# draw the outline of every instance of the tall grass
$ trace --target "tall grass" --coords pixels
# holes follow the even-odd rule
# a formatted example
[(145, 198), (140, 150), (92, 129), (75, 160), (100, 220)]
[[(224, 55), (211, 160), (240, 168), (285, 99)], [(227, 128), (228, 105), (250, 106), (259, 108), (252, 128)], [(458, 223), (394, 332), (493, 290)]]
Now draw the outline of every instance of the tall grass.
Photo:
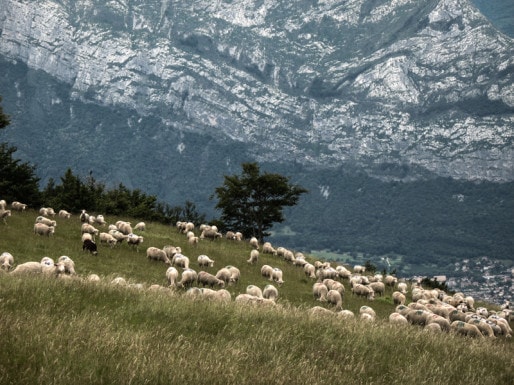
[[(347, 295), (344, 307), (357, 310), (364, 303), (372, 306), (380, 316), (377, 322), (344, 321), (335, 317), (309, 315), (306, 309), (318, 304), (309, 293), (312, 285), (297, 268), (271, 256), (262, 256), (258, 266), (246, 264), (250, 250), (245, 243), (203, 241), (197, 248), (192, 248), (171, 228), (150, 223), (145, 235), (145, 246), (138, 252), (125, 245), (112, 249), (102, 245), (98, 257), (83, 253), (80, 246), (80, 223), (59, 221), (55, 237), (47, 239), (30, 234), (35, 213), (25, 213), (11, 217), (8, 225), (1, 228), (0, 248), (10, 251), (18, 263), (46, 256), (68, 255), (74, 259), (79, 276), (94, 272), (105, 278), (101, 282), (91, 283), (81, 279), (61, 280), (0, 275), (0, 384), (154, 384), (167, 383), (222, 384), (406, 384), (512, 384), (514, 380), (514, 344), (508, 339), (474, 340), (448, 334), (426, 333), (415, 327), (396, 327), (387, 323), (386, 318), (394, 307), (388, 295), (370, 304)], [(242, 282), (229, 288), (233, 295), (243, 292), (249, 282), (261, 286), (269, 282), (260, 277), (260, 266), (264, 263), (282, 267), (286, 281), (280, 289), (279, 307), (244, 306), (233, 302), (224, 304), (186, 298), (180, 291), (165, 290), (157, 291), (109, 285), (111, 277), (121, 275), (135, 283), (165, 284), (164, 265), (146, 260), (143, 249), (149, 246), (162, 246), (167, 243), (181, 246), (194, 264), (195, 256), (204, 253), (216, 260), (214, 270), (227, 264), (239, 266), (242, 272)]]

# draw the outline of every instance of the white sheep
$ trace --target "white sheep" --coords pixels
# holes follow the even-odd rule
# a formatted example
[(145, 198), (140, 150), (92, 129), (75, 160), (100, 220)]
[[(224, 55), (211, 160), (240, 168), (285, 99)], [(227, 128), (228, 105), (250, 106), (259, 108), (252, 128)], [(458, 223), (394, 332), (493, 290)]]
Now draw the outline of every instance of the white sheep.
[(166, 271), (165, 275), (169, 286), (174, 287), (176, 286), (179, 273), (177, 269), (175, 267), (171, 266), (166, 270)]
[(283, 273), (281, 269), (276, 267), (273, 269), (271, 277), (273, 281), (277, 283), (280, 286), (284, 283), (283, 278)]
[[(100, 240), (100, 243), (107, 243), (112, 249), (117, 243), (117, 239), (112, 235), (108, 233), (102, 232), (101, 232), (99, 236)], [(83, 235), (87, 234), (89, 233), (86, 233)]]
[(368, 286), (360, 284), (356, 284), (351, 288), (352, 293), (358, 296), (362, 296), (367, 298), (369, 301), (374, 300), (374, 292), (372, 288)]
[(324, 284), (320, 282), (317, 282), (313, 284), (312, 292), (315, 300), (321, 301), (322, 302), (326, 302), (327, 300), (328, 288)]
[(51, 226), (56, 227), (57, 225), (56, 221), (54, 220), (52, 220), (43, 216), (38, 216), (36, 219), (35, 223), (42, 223), (48, 225), (46, 226)]
[(137, 231), (146, 231), (146, 226), (145, 222), (139, 222), (134, 226), (134, 230)]
[(133, 233), (132, 227), (130, 222), (122, 221), (118, 221), (117, 220), (116, 225), (119, 231), (126, 235)]
[(340, 296), (344, 296), (345, 292), (345, 288), (343, 284), (341, 282), (331, 279), (327, 279), (323, 280), (323, 282), (327, 287), (330, 290), (336, 290), (342, 295)]
[(407, 292), (407, 284), (404, 282), (399, 282), (397, 285), (397, 287), (398, 291), (402, 293), (402, 294), (406, 294)]
[(200, 267), (213, 267), (215, 261), (210, 258), (206, 255), (202, 255), (204, 254), (198, 256), (197, 260)]
[(34, 234), (41, 236), (47, 236), (47, 237), (54, 234), (54, 227), (52, 226), (48, 226), (44, 224), (40, 223), (36, 223), (34, 226)]
[(355, 265), (353, 269), (354, 273), (361, 274), (363, 274), (365, 271), (366, 270), (364, 266), (360, 265)]
[(197, 275), (197, 281), (200, 286), (200, 283), (203, 287), (208, 286), (211, 288), (215, 287), (213, 286), (218, 286), (222, 288), (225, 286), (225, 282), (222, 280), (217, 278), (212, 274), (204, 271), (200, 271)]
[(373, 289), (374, 293), (378, 294), (379, 296), (383, 296), (385, 292), (385, 286), (384, 282), (370, 282), (369, 287), (371, 287)]
[(88, 223), (83, 223), (81, 226), (81, 233), (89, 233), (95, 236), (97, 236), (98, 235), (100, 231), (90, 224)]
[(384, 279), (384, 284), (387, 286), (394, 287), (397, 283), (398, 279), (395, 277), (391, 275), (386, 275), (386, 276)]
[(328, 303), (334, 305), (336, 310), (338, 310), (342, 309), (343, 299), (341, 294), (339, 291), (331, 289), (332, 290), (328, 290), (326, 297)]
[(127, 244), (132, 246), (136, 248), (136, 250), (140, 250), (138, 248), (140, 244), (144, 242), (144, 237), (137, 235), (133, 233), (129, 233), (127, 236)]
[(174, 266), (180, 267), (184, 269), (188, 269), (189, 268), (189, 264), (190, 262), (188, 257), (180, 253), (176, 253), (173, 257), (171, 261), (171, 264)]
[(263, 298), (270, 299), (276, 301), (278, 297), (278, 291), (276, 287), (270, 284), (267, 284), (264, 288), (262, 292)]
[(88, 275), (86, 279), (89, 282), (100, 282), (101, 280), (99, 276), (100, 275), (94, 274), (96, 273), (92, 273)]
[(406, 296), (402, 293), (398, 291), (394, 291), (392, 295), (393, 303), (396, 305), (404, 305), (406, 301)]
[(350, 278), (352, 274), (350, 270), (349, 270), (345, 267), (341, 265), (337, 265), (339, 266), (336, 266), (336, 271), (337, 271), (340, 278), (344, 279), (348, 279)]
[(0, 202), (0, 210), (5, 210), (7, 206), (7, 202), (3, 199), (1, 199)]
[(346, 309), (344, 309), (337, 312), (337, 316), (340, 318), (347, 320), (348, 319), (353, 319), (355, 318), (355, 314), (350, 310)]
[(395, 312), (394, 312), (389, 315), (389, 321), (391, 324), (402, 325), (408, 325), (409, 322), (408, 321), (402, 314)]
[(3, 252), (0, 256), (0, 262), (1, 268), (7, 271), (11, 269), (14, 263), (14, 257), (8, 252)]
[(227, 268), (225, 267), (218, 270), (215, 276), (219, 279), (224, 281), (227, 284), (229, 284), (231, 279), (232, 274), (230, 270)]
[(87, 210), (82, 210), (80, 215), (79, 216), (80, 221), (83, 223), (89, 223), (89, 214), (85, 211)]
[(262, 251), (264, 254), (268, 254), (277, 255), (277, 250), (274, 248), (273, 248), (271, 243), (269, 242), (265, 242), (262, 247)]
[(151, 246), (153, 247), (148, 247), (146, 251), (146, 255), (149, 260), (153, 260), (160, 261), (164, 262), (166, 264), (171, 265), (171, 262), (168, 257), (164, 250)]
[(256, 297), (263, 298), (263, 294), (261, 289), (258, 286), (254, 285), (248, 285), (246, 289), (246, 294), (248, 294)]
[(57, 262), (57, 264), (63, 266), (64, 268), (64, 273), (71, 275), (76, 275), (75, 267), (75, 263), (74, 262), (69, 256), (63, 255), (64, 256), (60, 256)]
[(220, 238), (222, 238), (222, 234), (219, 232), (218, 232), (216, 228), (212, 226), (211, 226), (203, 229), (199, 238), (202, 239), (207, 239), (214, 240)]
[(372, 321), (376, 319), (376, 312), (371, 307), (364, 305), (359, 308), (359, 314), (361, 319), (366, 320), (370, 320)]
[(184, 269), (181, 276), (181, 280), (177, 283), (177, 287), (184, 288), (191, 287), (196, 281), (197, 283), (197, 273), (193, 269), (187, 268), (185, 269)]
[(53, 208), (48, 208), (42, 207), (44, 208), (40, 208), (39, 213), (42, 216), (55, 216), (55, 212)]
[(117, 241), (117, 243), (121, 243), (125, 240), (128, 239), (128, 235), (126, 235), (120, 232), (120, 231), (116, 229), (112, 229), (107, 232), (114, 237)]
[(310, 263), (306, 263), (303, 267), (305, 275), (310, 278), (316, 279), (316, 269), (314, 265)]
[(58, 215), (60, 218), (69, 219), (71, 218), (71, 213), (70, 213), (67, 211), (63, 209), (59, 211)]
[(7, 223), (7, 222), (6, 218), (11, 216), (11, 210), (8, 210), (0, 209), (0, 218), (6, 225)]
[(273, 267), (269, 265), (265, 264), (261, 267), (261, 275), (265, 278), (270, 279), (268, 280), (273, 280), (272, 275), (273, 271)]
[(257, 262), (259, 257), (259, 251), (256, 249), (252, 249), (250, 253), (250, 257), (247, 261), (248, 263), (253, 264)]
[(253, 248), (258, 250), (259, 248), (259, 242), (257, 238), (255, 237), (251, 237), (250, 241), (249, 242), (250, 246), (254, 247)]
[(13, 201), (11, 204), (11, 208), (16, 211), (25, 211), (27, 207), (27, 204), (23, 204), (23, 203), (17, 201)]
[(97, 215), (95, 219), (95, 223), (100, 224), (98, 225), (104, 226), (106, 225), (106, 221), (103, 215)]
[(236, 267), (231, 265), (227, 265), (226, 267), (229, 271), (230, 272), (230, 276), (229, 283), (234, 284), (238, 283), (240, 279), (241, 275), (241, 274), (240, 270)]

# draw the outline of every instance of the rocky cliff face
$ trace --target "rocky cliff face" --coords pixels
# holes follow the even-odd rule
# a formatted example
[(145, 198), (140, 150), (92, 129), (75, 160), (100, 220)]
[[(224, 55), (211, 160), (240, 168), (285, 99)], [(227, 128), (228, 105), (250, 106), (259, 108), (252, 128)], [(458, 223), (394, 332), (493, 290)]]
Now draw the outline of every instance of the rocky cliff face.
[[(263, 162), (295, 162), (311, 167), (336, 167), (347, 162), (359, 164), (376, 174), (372, 165), (384, 163), (407, 164), (440, 175), (467, 179), (512, 180), (514, 176), (514, 41), (496, 31), (468, 0), (414, 0), (280, 1), (272, 0), (194, 1), (48, 1), (0, 0), (0, 50), (5, 110), (14, 117), (13, 129), (1, 135), (17, 145), (22, 154), (49, 167), (63, 158), (38, 158), (34, 146), (20, 139), (23, 130), (52, 149), (68, 141), (78, 150), (88, 151), (87, 138), (93, 141), (98, 156), (117, 164), (105, 141), (125, 142), (119, 135), (133, 136), (122, 158), (138, 157), (135, 144), (147, 151), (152, 162), (159, 162), (166, 152), (184, 153), (189, 135), (213, 138), (212, 151), (220, 151), (219, 143), (242, 146), (251, 158)], [(51, 141), (37, 128), (47, 115), (58, 121)], [(105, 119), (84, 120), (82, 109), (100, 109)], [(130, 172), (100, 171), (128, 182)], [(46, 90), (38, 89), (39, 98), (27, 90), (47, 84)], [(108, 132), (113, 120), (117, 132)], [(225, 166), (233, 160), (225, 156)]]

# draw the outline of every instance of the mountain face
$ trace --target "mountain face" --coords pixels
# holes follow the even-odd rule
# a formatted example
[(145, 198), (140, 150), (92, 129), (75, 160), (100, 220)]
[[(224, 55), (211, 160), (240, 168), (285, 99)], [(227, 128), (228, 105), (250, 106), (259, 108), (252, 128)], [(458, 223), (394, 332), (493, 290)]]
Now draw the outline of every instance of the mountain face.
[(68, 166), (80, 174), (93, 171), (97, 180), (139, 188), (175, 205), (191, 199), (202, 209), (213, 210), (207, 198), (222, 182), (223, 175), (240, 172), (240, 162), (254, 160), (292, 176), (292, 180), (310, 189), (316, 203), (302, 209), (315, 213), (321, 201), (328, 209), (341, 206), (341, 202), (331, 202), (328, 195), (343, 185), (349, 169), (381, 183), (408, 182), (447, 177), (458, 180), (507, 183), (514, 180), (514, 40), (497, 31), (469, 0), (368, 0), (284, 1), (280, 0), (174, 1), (48, 1), (0, 0), (0, 92), (5, 112), (11, 116), (12, 125), (0, 134), (0, 140), (17, 145), (19, 158), (34, 163), (43, 182), (60, 177)]

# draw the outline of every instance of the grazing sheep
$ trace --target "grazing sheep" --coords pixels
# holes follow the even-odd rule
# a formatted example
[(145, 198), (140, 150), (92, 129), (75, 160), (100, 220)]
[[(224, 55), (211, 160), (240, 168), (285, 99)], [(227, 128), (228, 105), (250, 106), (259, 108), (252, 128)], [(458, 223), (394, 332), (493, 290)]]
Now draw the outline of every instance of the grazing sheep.
[(323, 280), (323, 282), (327, 287), (330, 290), (336, 290), (342, 295), (340, 296), (344, 296), (345, 292), (345, 288), (343, 284), (341, 282), (328, 278), (330, 279), (327, 279)]
[(427, 320), (425, 326), (433, 323), (437, 323), (440, 327), (442, 331), (449, 332), (450, 330), (450, 324), (449, 320), (439, 315), (435, 314), (432, 314), (427, 317)]
[(53, 208), (49, 207), (45, 208), (41, 208), (39, 211), (39, 214), (43, 216), (49, 216), (54, 217), (56, 214)]
[(177, 280), (179, 275), (178, 271), (175, 267), (171, 266), (166, 270), (166, 271), (165, 275), (169, 286), (174, 287), (176, 286)]
[(392, 297), (394, 305), (404, 305), (406, 301), (406, 296), (402, 293), (398, 291), (394, 291), (396, 292), (393, 292)]
[(366, 270), (364, 266), (360, 265), (355, 265), (353, 269), (354, 273), (361, 274), (363, 274), (365, 271)]
[(197, 275), (197, 281), (200, 286), (200, 283), (203, 287), (208, 286), (212, 289), (214, 286), (218, 286), (222, 288), (225, 286), (225, 282), (222, 280), (217, 278), (213, 275), (209, 273), (204, 271), (200, 271)]
[(199, 267), (213, 267), (215, 261), (211, 259), (206, 255), (199, 255), (197, 259)]
[(0, 220), (1, 218), (5, 225), (7, 222), (6, 218), (11, 216), (11, 210), (8, 210), (0, 209)]
[(269, 305), (273, 306), (276, 305), (275, 301), (261, 297), (251, 295), (246, 293), (243, 293), (236, 296), (235, 301), (236, 303), (252, 305), (259, 305), (263, 306), (265, 305)]
[(190, 262), (188, 257), (180, 253), (176, 253), (171, 260), (171, 264), (174, 266), (176, 266), (184, 269), (188, 269), (189, 267), (189, 262)]
[(128, 239), (128, 235), (126, 235), (120, 232), (120, 231), (116, 229), (112, 229), (107, 232), (114, 237), (117, 241), (117, 243), (121, 243), (125, 240)]
[(274, 300), (275, 302), (278, 297), (278, 291), (276, 287), (270, 284), (269, 284), (265, 286), (262, 292), (263, 298), (270, 299)]
[(379, 296), (383, 296), (385, 292), (385, 284), (382, 282), (372, 282), (368, 285), (373, 289), (374, 293), (378, 294)]
[(235, 240), (235, 232), (231, 231), (227, 231), (225, 235), (225, 238), (228, 240)]
[(49, 236), (54, 234), (54, 227), (52, 226), (48, 226), (44, 224), (40, 223), (36, 223), (34, 226), (34, 234), (41, 236), (44, 236), (42, 235), (49, 237)]
[(451, 331), (452, 331), (457, 334), (469, 337), (476, 338), (483, 338), (483, 334), (480, 331), (476, 325), (471, 324), (461, 321), (455, 321), (451, 323)]
[(471, 319), (467, 322), (476, 326), (485, 337), (495, 338), (495, 334), (493, 329), (489, 323), (484, 319)]
[(127, 286), (128, 283), (127, 282), (125, 278), (121, 277), (115, 277), (111, 282), (111, 284), (116, 285), (123, 286)]
[(76, 275), (75, 266), (75, 264), (73, 260), (68, 256), (63, 255), (59, 257), (57, 264), (63, 266), (64, 268), (64, 273), (67, 274), (72, 275)]
[(139, 222), (134, 226), (134, 230), (137, 231), (146, 231), (146, 226), (145, 222)]
[(338, 274), (341, 279), (349, 279), (351, 276), (352, 272), (345, 267), (341, 265), (339, 265), (335, 267)]
[(172, 260), (172, 259), (176, 253), (180, 254), (181, 252), (181, 248), (170, 245), (167, 245), (163, 247), (163, 249), (166, 253), (169, 259)]
[(376, 316), (376, 312), (370, 307), (365, 305), (360, 307), (359, 312), (360, 317), (362, 320), (366, 320), (371, 321), (375, 320)]
[(226, 266), (226, 267), (229, 271), (231, 275), (230, 276), (229, 283), (234, 284), (235, 284), (239, 281), (240, 277), (241, 274), (239, 269), (237, 267), (230, 265)]
[(336, 310), (338, 310), (342, 309), (343, 299), (343, 298), (340, 292), (336, 290), (332, 289), (330, 289), (327, 293), (327, 302), (330, 304), (334, 305)]
[(165, 263), (166, 264), (171, 265), (171, 262), (167, 256), (167, 255), (164, 250), (160, 249), (156, 247), (148, 247), (146, 251), (146, 255), (149, 260), (161, 261)]
[(433, 313), (430, 312), (426, 310), (418, 309), (410, 309), (405, 316), (410, 323), (414, 325), (416, 325), (425, 326), (427, 323), (429, 318)]
[(100, 224), (98, 225), (105, 226), (106, 224), (106, 223), (105, 219), (103, 215), (97, 215), (95, 219), (95, 223)]
[(89, 274), (86, 278), (86, 281), (89, 282), (99, 282), (101, 281), (100, 277), (96, 274), (92, 273), (93, 274)]
[(118, 221), (117, 220), (116, 225), (119, 231), (126, 235), (133, 233), (133, 231), (130, 222), (122, 221)]
[(355, 317), (355, 315), (352, 310), (344, 309), (340, 311), (337, 314), (338, 317), (346, 320), (349, 319), (354, 319)]
[(181, 280), (177, 283), (177, 287), (184, 288), (190, 288), (196, 281), (197, 283), (198, 274), (193, 269), (187, 268), (185, 269), (184, 269), (181, 276)]
[(43, 216), (38, 216), (36, 219), (35, 223), (42, 223), (48, 225), (46, 226), (51, 226), (56, 227), (57, 225), (56, 221), (54, 220), (52, 220)]
[(212, 241), (216, 240), (214, 239), (222, 238), (222, 234), (219, 232), (218, 232), (216, 228), (211, 227), (207, 227), (201, 232), (200, 239), (209, 239)]
[(391, 324), (402, 325), (408, 325), (409, 323), (405, 316), (402, 315), (402, 314), (395, 312), (394, 312), (389, 315), (389, 321)]
[(248, 263), (253, 264), (257, 262), (259, 257), (259, 251), (256, 249), (252, 249), (250, 253), (250, 257), (247, 261)]
[(248, 294), (256, 297), (263, 298), (263, 294), (261, 289), (257, 286), (253, 285), (248, 285), (246, 289), (246, 294)]
[(277, 254), (277, 250), (271, 246), (273, 245), (269, 242), (265, 242), (263, 245), (262, 250), (263, 254), (271, 254), (276, 256)]
[(99, 236), (100, 238), (100, 243), (107, 243), (112, 249), (117, 243), (117, 239), (112, 235), (108, 233), (102, 232), (101, 232)]
[(287, 250), (287, 248), (284, 253), (283, 257), (286, 262), (290, 262), (294, 263), (295, 262), (295, 258), (294, 254), (291, 250)]
[(255, 237), (251, 237), (250, 241), (249, 242), (250, 246), (254, 247), (253, 248), (258, 250), (259, 248), (259, 242), (257, 238)]
[(8, 252), (3, 252), (0, 256), (0, 262), (1, 268), (7, 271), (11, 269), (14, 263), (14, 257)]
[(340, 276), (336, 269), (330, 266), (323, 266), (316, 271), (316, 275), (319, 281), (323, 281), (325, 279), (336, 279)]
[(97, 236), (98, 235), (100, 231), (90, 224), (88, 223), (83, 223), (81, 227), (81, 233), (89, 233), (95, 236)]
[(397, 278), (391, 275), (386, 275), (386, 277), (384, 279), (384, 284), (387, 286), (394, 287), (397, 283)]
[(272, 275), (273, 271), (273, 267), (269, 265), (265, 264), (261, 267), (261, 275), (265, 278), (270, 279), (268, 280), (273, 280)]
[(316, 279), (316, 269), (314, 265), (310, 263), (306, 263), (303, 267), (305, 275), (310, 278)]
[(280, 286), (284, 283), (283, 278), (283, 273), (281, 269), (277, 268), (273, 268), (272, 274), (271, 276), (272, 280), (278, 284)]
[(225, 284), (229, 284), (231, 279), (232, 274), (230, 270), (228, 268), (224, 267), (217, 271), (215, 277), (225, 282)]
[(140, 250), (138, 248), (140, 244), (144, 242), (144, 238), (133, 233), (129, 233), (127, 236), (127, 244), (131, 246), (136, 248), (137, 252), (138, 251)]
[(370, 301), (374, 300), (374, 292), (372, 288), (368, 286), (360, 284), (356, 284), (351, 288), (352, 294), (359, 296), (365, 297)]
[(11, 204), (11, 208), (16, 211), (25, 211), (27, 207), (27, 205), (19, 202), (17, 201), (13, 201)]
[(71, 213), (67, 212), (69, 211), (64, 210), (60, 210), (58, 214), (58, 215), (60, 218), (69, 219), (71, 218)]
[(314, 306), (308, 310), (308, 314), (311, 316), (315, 317), (322, 316), (334, 316), (335, 314), (332, 310), (325, 308), (321, 306)]
[(189, 245), (195, 246), (196, 245), (199, 243), (199, 237), (195, 236), (189, 236), (187, 239)]
[(7, 206), (7, 202), (3, 199), (1, 200), (0, 201), (0, 210), (5, 210)]
[(42, 266), (40, 262), (26, 262), (16, 266), (16, 268), (10, 273), (14, 275), (23, 274), (41, 274), (42, 272)]
[(314, 299), (322, 302), (326, 302), (327, 300), (328, 288), (324, 284), (320, 282), (317, 282), (313, 284), (312, 294), (313, 292)]
[(85, 239), (83, 242), (82, 249), (83, 251), (87, 251), (94, 255), (97, 255), (98, 253), (97, 246), (95, 242), (93, 240), (89, 239)]
[(89, 233), (83, 233), (81, 237), (81, 241), (84, 242), (85, 240), (89, 240), (93, 241), (93, 236)]
[(405, 294), (407, 293), (407, 284), (404, 282), (400, 282), (397, 284), (397, 288), (400, 293)]

